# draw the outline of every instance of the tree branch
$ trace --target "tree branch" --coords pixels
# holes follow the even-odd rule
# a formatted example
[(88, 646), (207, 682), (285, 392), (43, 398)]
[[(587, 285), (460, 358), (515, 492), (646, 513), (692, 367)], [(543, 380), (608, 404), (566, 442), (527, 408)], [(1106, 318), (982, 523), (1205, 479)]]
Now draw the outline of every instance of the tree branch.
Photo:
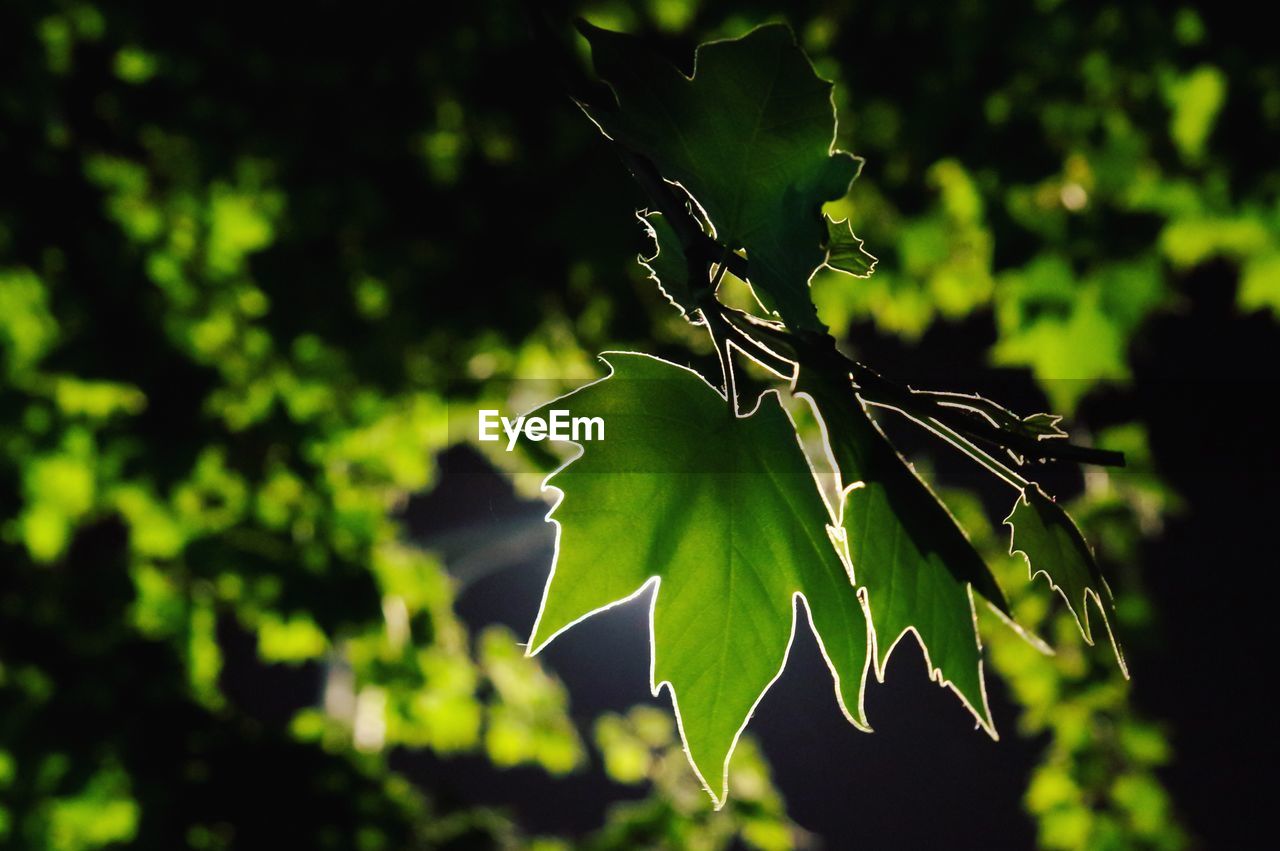
[(808, 339), (798, 337), (780, 326), (732, 309), (721, 307), (726, 321), (744, 336), (756, 342), (757, 346), (775, 357), (781, 357), (807, 368), (822, 368), (844, 371), (856, 382), (858, 395), (869, 404), (894, 409), (918, 421), (932, 420), (977, 441), (1011, 451), (1029, 460), (1061, 460), (1107, 466), (1125, 466), (1124, 453), (1080, 446), (1058, 438), (1042, 440), (995, 425), (981, 415), (950, 405), (943, 404), (927, 392), (919, 391), (885, 378), (874, 370), (849, 358), (838, 351), (830, 335), (816, 335)]
[(732, 369), (727, 348), (727, 328), (732, 327), (758, 351), (813, 369), (816, 358), (825, 368), (839, 370), (853, 377), (858, 395), (869, 404), (894, 409), (920, 422), (931, 421), (980, 443), (1010, 451), (1022, 462), (1056, 460), (1104, 466), (1125, 466), (1124, 453), (1076, 445), (1060, 438), (1042, 439), (998, 426), (977, 412), (941, 403), (927, 393), (887, 379), (872, 369), (841, 354), (828, 333), (801, 339), (780, 326), (725, 307), (715, 300), (715, 286), (727, 269), (743, 280), (749, 280), (747, 260), (709, 236), (672, 185), (663, 179), (653, 162), (616, 141), (610, 140), (638, 184), (675, 231), (686, 257), (691, 288), (706, 275), (708, 263), (720, 264), (715, 280), (706, 291), (695, 290), (700, 309), (721, 359), (727, 393), (732, 394)]

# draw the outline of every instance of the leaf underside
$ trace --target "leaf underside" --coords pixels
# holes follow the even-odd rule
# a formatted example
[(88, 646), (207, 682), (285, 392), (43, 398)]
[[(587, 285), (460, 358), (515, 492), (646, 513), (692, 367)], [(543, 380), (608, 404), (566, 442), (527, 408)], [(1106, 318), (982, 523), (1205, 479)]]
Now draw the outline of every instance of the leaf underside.
[(658, 359), (638, 354), (614, 353), (603, 356), (613, 373), (547, 406), (570, 411), (571, 416), (601, 416), (608, 425), (606, 440), (584, 444), (582, 453), (546, 480), (563, 494), (549, 516), (559, 524), (556, 559), (529, 645), (533, 654), (575, 622), (634, 595), (655, 579), (651, 613), (652, 688), (668, 685), (691, 763), (718, 805), (726, 799), (728, 759), (751, 711), (784, 666), (795, 627), (795, 598), (800, 595), (835, 681), (837, 699), (849, 720), (865, 729), (862, 696), (868, 662), (868, 625), (847, 569), (830, 538), (831, 515), (776, 392), (765, 393), (755, 413), (742, 418), (731, 412), (724, 398), (696, 373)]

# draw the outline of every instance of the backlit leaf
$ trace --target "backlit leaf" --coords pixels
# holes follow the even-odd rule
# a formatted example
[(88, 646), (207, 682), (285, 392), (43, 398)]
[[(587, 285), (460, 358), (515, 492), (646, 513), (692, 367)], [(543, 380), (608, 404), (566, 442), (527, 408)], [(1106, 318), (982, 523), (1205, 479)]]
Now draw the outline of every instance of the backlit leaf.
[(558, 524), (557, 555), (528, 648), (535, 654), (574, 623), (651, 588), (652, 689), (668, 685), (690, 761), (718, 805), (726, 800), (728, 759), (755, 705), (784, 667), (795, 628), (795, 598), (800, 597), (835, 680), (837, 698), (848, 720), (863, 727), (862, 694), (868, 657), (868, 626), (846, 567), (830, 537), (831, 515), (776, 392), (765, 393), (753, 414), (739, 417), (712, 387), (690, 370), (645, 355), (613, 353), (604, 356), (613, 373), (543, 408), (604, 419), (605, 439), (584, 443), (581, 454), (549, 477), (546, 484), (564, 494), (549, 516)]
[(845, 487), (841, 522), (858, 588), (865, 596), (873, 628), (877, 678), (882, 680), (891, 651), (909, 631), (915, 632), (925, 652), (931, 678), (955, 691), (990, 735), (996, 735), (987, 702), (972, 590), (976, 590), (997, 608), (1007, 613), (1004, 598), (983, 560), (944, 507), (871, 422), (850, 388), (834, 387), (821, 380), (809, 380), (802, 371), (800, 389), (812, 397), (826, 426), (833, 458)]
[(640, 257), (640, 263), (651, 272), (650, 277), (671, 303), (687, 316), (695, 309), (692, 293), (689, 284), (686, 256), (675, 232), (666, 218), (661, 213), (642, 211), (636, 214), (654, 244), (653, 256)]
[(851, 223), (846, 220), (834, 221), (828, 218), (826, 222), (828, 232), (826, 265), (835, 270), (860, 278), (865, 278), (871, 275), (877, 263), (877, 258), (865, 250), (863, 241), (853, 233)]

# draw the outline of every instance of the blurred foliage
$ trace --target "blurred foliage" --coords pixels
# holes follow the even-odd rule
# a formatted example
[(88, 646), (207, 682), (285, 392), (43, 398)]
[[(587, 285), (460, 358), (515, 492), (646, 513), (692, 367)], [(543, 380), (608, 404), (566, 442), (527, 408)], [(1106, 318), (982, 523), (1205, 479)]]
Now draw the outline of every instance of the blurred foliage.
[[(47, 9), (7, 6), (1, 29), (31, 37), (1, 100), (6, 194), (0, 217), (0, 342), (3, 346), (3, 608), (4, 791), (0, 835), (17, 846), (89, 849), (132, 838), (154, 846), (259, 846), (276, 835), (310, 847), (396, 847), (496, 830), (488, 818), (436, 818), (417, 790), (386, 770), (383, 754), (394, 746), (484, 752), (498, 765), (535, 764), (556, 775), (576, 768), (585, 756), (559, 684), (521, 654), (511, 634), (489, 630), (474, 643), (453, 613), (453, 584), (437, 560), (408, 544), (395, 515), (410, 494), (429, 486), (446, 431), (443, 376), (461, 372), (444, 357), (462, 337), (431, 319), (419, 281), (443, 277), (450, 263), (424, 236), (450, 238), (420, 213), (412, 236), (396, 237), (383, 226), (400, 201), (395, 183), (416, 174), (424, 200), (440, 177), (408, 142), (396, 162), (355, 183), (323, 176), (327, 157), (378, 159), (396, 127), (370, 139), (353, 127), (346, 144), (296, 157), (300, 113), (241, 135), (256, 110), (237, 95), (241, 86), (270, 80), (277, 96), (322, 102), (337, 93), (327, 73), (345, 66), (320, 52), (311, 58), (310, 77), (287, 83), (277, 73), (291, 62), (268, 27), (237, 80), (224, 76), (233, 58), (211, 44), (201, 50), (182, 43), (185, 27), (143, 8), (59, 4)], [(269, 733), (227, 700), (221, 679), (227, 635), (254, 634), (262, 664), (309, 665), (323, 680), (322, 699)], [(423, 66), (414, 85), (387, 99), (416, 103), (418, 129), (450, 110), (425, 94), (440, 80)], [(352, 41), (348, 64), (377, 79), (393, 69), (369, 63), (368, 45)], [(495, 126), (495, 151), (512, 141)], [(417, 48), (393, 59), (416, 64)]]
[[(1170, 15), (1162, 4), (1043, 3), (1036, 14), (1011, 15), (997, 5), (966, 4), (924, 17), (869, 10), (845, 27), (836, 21), (806, 29), (808, 44), (834, 57), (820, 67), (835, 77), (842, 124), (839, 138), (872, 163), (839, 208), (883, 263), (866, 287), (850, 287), (828, 273), (814, 285), (831, 322), (870, 317), (881, 328), (915, 339), (937, 318), (956, 318), (985, 307), (993, 311), (999, 336), (989, 356), (994, 365), (1029, 367), (1058, 413), (1069, 413), (1098, 382), (1122, 382), (1129, 377), (1126, 354), (1129, 337), (1152, 311), (1176, 304), (1178, 276), (1217, 258), (1229, 260), (1239, 269), (1238, 304), (1242, 310), (1280, 310), (1275, 293), (1280, 284), (1280, 175), (1262, 140), (1280, 133), (1280, 63), (1232, 12), (1181, 7)], [(894, 44), (906, 41), (942, 54), (937, 63), (888, 75), (876, 72)]]
[(595, 721), (595, 741), (603, 756), (605, 772), (615, 782), (628, 785), (649, 784), (650, 794), (643, 800), (617, 804), (609, 811), (605, 827), (572, 843), (543, 836), (530, 845), (539, 851), (557, 851), (571, 847), (587, 849), (690, 849), (696, 851), (732, 848), (778, 851), (811, 845), (811, 837), (787, 819), (782, 799), (772, 785), (769, 770), (755, 742), (748, 737), (740, 742), (729, 768), (731, 786), (736, 790), (723, 810), (709, 808), (706, 793), (689, 769), (671, 714), (653, 707), (637, 706), (624, 715), (605, 713)]
[[(1156, 771), (1170, 759), (1171, 749), (1162, 726), (1138, 714), (1128, 703), (1128, 684), (1106, 657), (1107, 648), (1088, 648), (1067, 611), (1040, 596), (1045, 588), (1028, 585), (1026, 561), (1009, 555), (1007, 529), (992, 529), (980, 504), (968, 493), (950, 491), (945, 498), (1010, 594), (1011, 612), (1020, 625), (1045, 639), (1055, 650), (1051, 657), (1040, 652), (988, 610), (979, 613), (989, 659), (1023, 708), (1018, 732), (1031, 736), (1048, 734), (1048, 746), (1028, 785), (1023, 804), (1037, 820), (1039, 845), (1055, 849), (1181, 848), (1188, 842)], [(1142, 594), (1142, 573), (1136, 569), (1143, 527), (1177, 507), (1152, 471), (1140, 427), (1131, 425), (1099, 434), (1099, 445), (1126, 451), (1130, 465), (1122, 476), (1091, 469), (1084, 494), (1068, 506), (1111, 570), (1113, 587), (1121, 589), (1116, 604), (1124, 633), (1142, 635), (1151, 628), (1152, 616)]]
[(587, 848), (664, 848), (713, 849), (740, 847), (770, 851), (792, 848), (809, 842), (802, 830), (787, 820), (783, 804), (756, 743), (750, 737), (740, 741), (729, 767), (729, 785), (734, 791), (725, 808), (714, 812), (706, 806), (706, 794), (690, 770), (670, 714), (652, 707), (636, 707), (626, 715), (604, 714), (595, 723), (595, 738), (610, 777), (620, 783), (633, 784), (649, 781), (655, 793), (642, 802), (617, 805), (609, 815), (609, 823), (598, 833), (581, 844)]
[[(434, 486), (433, 456), (449, 442), (449, 406), (502, 394), (503, 378), (594, 375), (590, 353), (647, 338), (674, 352), (701, 346), (632, 261), (644, 243), (627, 206), (639, 198), (530, 44), (518, 11), (504, 4), (431, 7), (429, 21), (408, 21), (403, 7), (315, 5), (301, 24), (244, 7), (20, 0), (0, 6), (6, 52), (0, 102), (0, 844), (23, 848), (88, 849), (132, 840), (145, 847), (399, 847), (526, 842), (508, 819), (489, 811), (446, 807), (387, 765), (393, 749), (483, 753), (498, 766), (531, 765), (562, 775), (589, 759), (560, 685), (499, 629), (472, 637), (453, 611), (455, 584), (438, 559), (411, 542), (399, 515), (410, 495)], [(815, 279), (820, 316), (835, 329), (873, 329), (915, 341), (936, 322), (987, 316), (993, 329), (990, 363), (1030, 370), (1057, 411), (1070, 414), (1095, 385), (1127, 380), (1127, 343), (1151, 312), (1179, 307), (1178, 282), (1208, 266), (1230, 269), (1240, 310), (1280, 312), (1280, 179), (1272, 143), (1280, 126), (1280, 64), (1264, 28), (1226, 8), (1047, 0), (1016, 16), (995, 2), (902, 6), (796, 2), (784, 10), (840, 97), (840, 143), (869, 161), (851, 196), (828, 210), (851, 223), (881, 264), (867, 281)], [(1024, 731), (1050, 735), (1025, 799), (1047, 847), (1177, 847), (1183, 839), (1155, 770), (1171, 753), (1162, 729), (1129, 709), (1124, 686), (1042, 594), (1011, 595), (1017, 615), (1059, 648), (1046, 658), (987, 623), (990, 658), (1024, 708)], [(753, 749), (740, 752), (733, 808), (713, 815), (673, 769), (672, 736), (640, 709), (596, 726), (605, 768), (618, 783), (647, 783), (649, 799), (618, 807), (587, 844), (784, 847), (801, 842)], [(1074, 510), (1116, 576), (1124, 629), (1139, 634), (1151, 621), (1134, 555), (1172, 501), (1155, 476), (1090, 473)], [(679, 57), (705, 36), (736, 34), (779, 13), (777, 4), (646, 0), (575, 6), (595, 22), (648, 34)], [(255, 677), (302, 682), (298, 703), (273, 719), (228, 677), (228, 656), (248, 638)], [(1002, 531), (984, 539), (1007, 590), (1026, 586), (1023, 562), (1002, 557)], [(1143, 433), (1125, 425), (1102, 439), (1142, 459)], [(959, 499), (966, 528), (981, 528), (982, 513)]]
[[(353, 27), (338, 9), (319, 20), (314, 52), (291, 56), (292, 28), (263, 21), (248, 41), (233, 15), (79, 3), (6, 5), (0, 31), (26, 35), (0, 99), (3, 200), (0, 210), (0, 429), (5, 574), (0, 585), (0, 839), (15, 846), (81, 849), (133, 840), (144, 846), (376, 848), (518, 840), (514, 826), (492, 812), (440, 810), (386, 763), (394, 748), (485, 754), (497, 766), (538, 765), (554, 776), (580, 768), (586, 756), (562, 687), (499, 628), (472, 638), (453, 612), (454, 583), (437, 559), (410, 543), (398, 515), (410, 495), (432, 486), (435, 454), (447, 444), (447, 400), (482, 393), (481, 378), (530, 370), (570, 376), (585, 359), (577, 341), (603, 335), (603, 298), (575, 330), (572, 293), (545, 300), (527, 280), (504, 310), (477, 283), (487, 276), (455, 247), (484, 244), (491, 218), (462, 199), (518, 194), (544, 172), (568, 173), (577, 144), (536, 159), (519, 142), (554, 135), (537, 98), (516, 111), (475, 38), (477, 27), (495, 28), (509, 53), (527, 51), (523, 24), (503, 16), (458, 22), (425, 47), (409, 32), (388, 43), (388, 9)], [(280, 723), (265, 723), (228, 693), (226, 650), (248, 635), (267, 677), (295, 667), (318, 686)], [(565, 226), (553, 218), (512, 241), (512, 255), (543, 256), (540, 272), (585, 282), (581, 255), (545, 251)], [(312, 145), (306, 129), (323, 116), (327, 144)]]

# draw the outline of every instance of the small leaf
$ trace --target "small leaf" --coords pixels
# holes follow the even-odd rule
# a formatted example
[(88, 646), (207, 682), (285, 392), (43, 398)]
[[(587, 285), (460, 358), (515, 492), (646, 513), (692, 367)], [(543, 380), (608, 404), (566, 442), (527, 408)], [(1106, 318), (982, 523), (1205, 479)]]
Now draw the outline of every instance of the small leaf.
[(1056, 439), (1069, 437), (1067, 433), (1059, 425), (1063, 416), (1046, 413), (1037, 413), (1026, 416), (1021, 420), (1021, 424), (1027, 433), (1039, 439)]
[(791, 329), (824, 330), (808, 294), (809, 277), (823, 263), (825, 232), (821, 204), (842, 197), (858, 173), (861, 161), (846, 153), (833, 150), (835, 116), (830, 83), (818, 77), (785, 24), (763, 25), (740, 39), (703, 44), (696, 53), (694, 77), (689, 78), (634, 37), (583, 25), (598, 73), (614, 89), (619, 110), (589, 109), (589, 114), (606, 135), (652, 160), (664, 178), (686, 190), (705, 213), (717, 239), (733, 249), (746, 248), (753, 291), (766, 309), (777, 312)]
[(1087, 606), (1090, 596), (1096, 602), (1122, 672), (1128, 677), (1127, 666), (1114, 631), (1115, 606), (1112, 594), (1090, 549), (1078, 528), (1065, 511), (1034, 483), (1030, 483), (1023, 490), (1005, 524), (1011, 527), (1010, 554), (1021, 553), (1028, 563), (1031, 580), (1043, 573), (1052, 588), (1061, 594), (1074, 615), (1083, 636), (1089, 644), (1094, 644)]
[(826, 265), (835, 270), (860, 278), (869, 277), (873, 272), (878, 261), (876, 257), (864, 250), (864, 242), (853, 233), (851, 224), (846, 220), (837, 222), (828, 218), (826, 222), (828, 232)]
[(607, 430), (603, 440), (585, 443), (579, 456), (551, 475), (544, 484), (564, 494), (548, 516), (558, 524), (557, 554), (528, 647), (534, 654), (575, 623), (653, 587), (650, 617), (652, 691), (668, 686), (690, 762), (718, 806), (726, 800), (728, 760), (752, 710), (784, 667), (796, 626), (795, 598), (801, 599), (835, 682), (838, 703), (851, 723), (865, 727), (862, 704), (869, 640), (866, 618), (847, 569), (831, 539), (833, 519), (776, 392), (766, 392), (751, 416), (736, 416), (722, 396), (694, 372), (654, 357), (614, 352), (603, 356), (613, 373), (545, 407), (579, 416), (602, 417)]

